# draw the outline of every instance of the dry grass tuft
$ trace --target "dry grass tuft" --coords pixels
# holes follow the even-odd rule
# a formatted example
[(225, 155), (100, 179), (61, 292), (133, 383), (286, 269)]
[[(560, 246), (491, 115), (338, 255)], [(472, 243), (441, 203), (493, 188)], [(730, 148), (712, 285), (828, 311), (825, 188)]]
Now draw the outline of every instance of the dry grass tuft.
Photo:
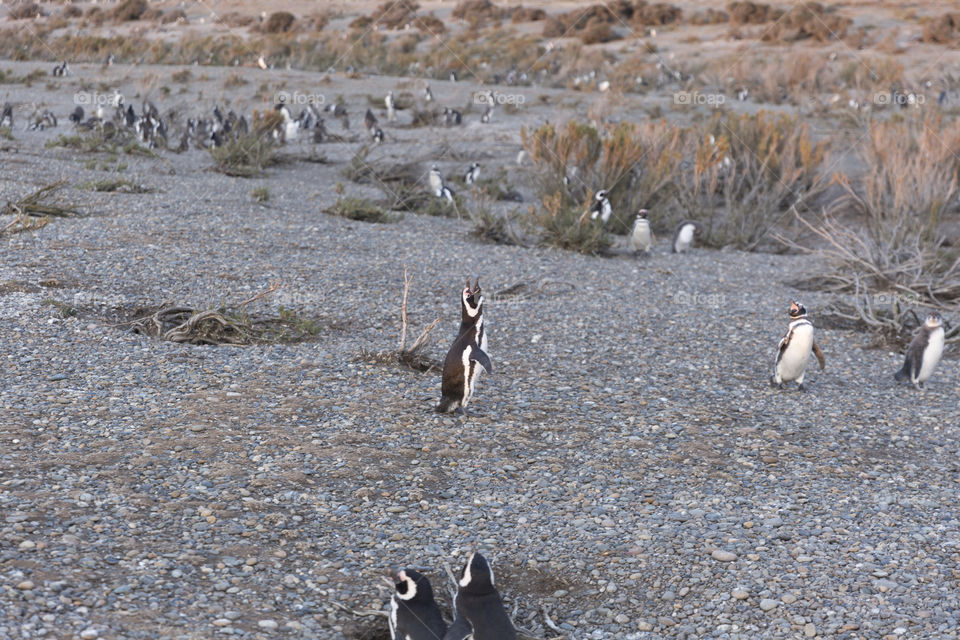
[(775, 20), (782, 16), (783, 12), (773, 8), (768, 4), (746, 1), (730, 2), (726, 7), (729, 15), (730, 22), (734, 26), (749, 24), (760, 24)]
[(2, 210), (3, 215), (13, 215), (14, 219), (0, 229), (0, 235), (39, 229), (46, 225), (50, 217), (71, 217), (80, 215), (75, 206), (67, 203), (58, 197), (58, 193), (66, 184), (65, 180), (46, 185), (16, 201), (8, 201)]
[(210, 148), (210, 154), (214, 161), (216, 170), (226, 175), (238, 177), (253, 177), (261, 174), (265, 168), (279, 163), (278, 149), (279, 143), (274, 133), (283, 121), (282, 113), (271, 111), (261, 116), (255, 112), (250, 133), (229, 139), (220, 146)]
[(119, 23), (123, 22), (140, 20), (148, 8), (147, 0), (124, 0), (110, 12), (110, 16), (113, 21)]
[(951, 13), (947, 13), (932, 19), (925, 24), (921, 38), (923, 42), (928, 43), (954, 45), (960, 40), (960, 12), (955, 12)]
[(8, 14), (8, 19), (11, 20), (33, 19), (45, 15), (38, 4), (31, 2), (20, 2), (11, 7)]
[(783, 18), (778, 20), (774, 26), (764, 31), (761, 38), (764, 42), (790, 42), (812, 38), (822, 43), (834, 39), (841, 40), (846, 36), (847, 30), (853, 23), (850, 18), (837, 14), (825, 8), (817, 2), (807, 2), (794, 6)]
[(416, 14), (420, 7), (419, 3), (414, 0), (389, 0), (384, 2), (376, 9), (370, 15), (372, 22), (389, 29), (399, 29), (412, 22)]
[(260, 26), (263, 33), (274, 34), (289, 32), (293, 27), (296, 21), (295, 15), (287, 11), (279, 11), (270, 14), (266, 21)]

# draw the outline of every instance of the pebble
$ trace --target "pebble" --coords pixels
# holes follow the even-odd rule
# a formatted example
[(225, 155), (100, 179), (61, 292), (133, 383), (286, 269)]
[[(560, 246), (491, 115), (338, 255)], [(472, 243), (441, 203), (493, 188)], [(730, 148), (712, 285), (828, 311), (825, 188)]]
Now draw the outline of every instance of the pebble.
[(737, 559), (737, 555), (731, 552), (719, 549), (714, 549), (711, 553), (711, 557), (716, 560), (720, 562), (732, 562)]
[(744, 600), (749, 597), (749, 593), (744, 589), (736, 588), (731, 593), (732, 597), (737, 600)]
[(779, 603), (775, 600), (766, 598), (760, 600), (759, 605), (760, 609), (764, 611), (769, 611), (777, 607)]
[(258, 627), (268, 630), (274, 630), (278, 628), (278, 623), (271, 619), (264, 619), (258, 621)]

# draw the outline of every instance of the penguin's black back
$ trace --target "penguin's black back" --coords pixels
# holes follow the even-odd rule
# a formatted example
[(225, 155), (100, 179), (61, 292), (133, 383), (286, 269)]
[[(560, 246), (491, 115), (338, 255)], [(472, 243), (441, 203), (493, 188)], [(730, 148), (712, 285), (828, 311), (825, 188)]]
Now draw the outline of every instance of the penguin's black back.
[(416, 583), (416, 593), (410, 600), (403, 600), (400, 596), (399, 592), (394, 594), (393, 601), (396, 607), (396, 625), (394, 632), (396, 638), (404, 640), (442, 640), (446, 634), (448, 627), (434, 598), (431, 584), (427, 578), (415, 570), (407, 569), (405, 575)]

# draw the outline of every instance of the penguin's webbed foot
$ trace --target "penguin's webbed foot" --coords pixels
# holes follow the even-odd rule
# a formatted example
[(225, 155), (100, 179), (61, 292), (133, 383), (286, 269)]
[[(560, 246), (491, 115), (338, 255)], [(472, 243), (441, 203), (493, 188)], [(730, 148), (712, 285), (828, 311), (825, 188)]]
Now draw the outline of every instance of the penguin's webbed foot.
[(806, 388), (804, 384), (802, 383), (798, 383), (798, 391), (803, 392), (807, 391), (806, 390)]

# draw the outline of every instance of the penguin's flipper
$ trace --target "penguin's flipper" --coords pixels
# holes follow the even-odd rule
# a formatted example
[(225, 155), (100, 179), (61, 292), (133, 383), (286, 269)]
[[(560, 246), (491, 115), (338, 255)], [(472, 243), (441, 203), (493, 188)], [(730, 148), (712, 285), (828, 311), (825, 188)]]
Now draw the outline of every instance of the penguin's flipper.
[(457, 615), (453, 623), (448, 629), (442, 640), (464, 640), (472, 634), (472, 628), (468, 620), (462, 616)]
[(778, 351), (776, 359), (775, 365), (778, 365), (782, 357), (790, 342), (792, 331), (788, 331), (786, 335), (780, 340), (778, 347)]
[(901, 382), (908, 379), (910, 375), (911, 363), (909, 357), (907, 357), (902, 368), (897, 371), (894, 375), (896, 381)]
[(471, 360), (478, 362), (488, 373), (493, 373), (492, 364), (488, 355), (478, 346), (474, 345), (469, 356)]
[(825, 359), (822, 352), (817, 344), (814, 342), (812, 346), (812, 350), (819, 364), (821, 370), (825, 370)]

